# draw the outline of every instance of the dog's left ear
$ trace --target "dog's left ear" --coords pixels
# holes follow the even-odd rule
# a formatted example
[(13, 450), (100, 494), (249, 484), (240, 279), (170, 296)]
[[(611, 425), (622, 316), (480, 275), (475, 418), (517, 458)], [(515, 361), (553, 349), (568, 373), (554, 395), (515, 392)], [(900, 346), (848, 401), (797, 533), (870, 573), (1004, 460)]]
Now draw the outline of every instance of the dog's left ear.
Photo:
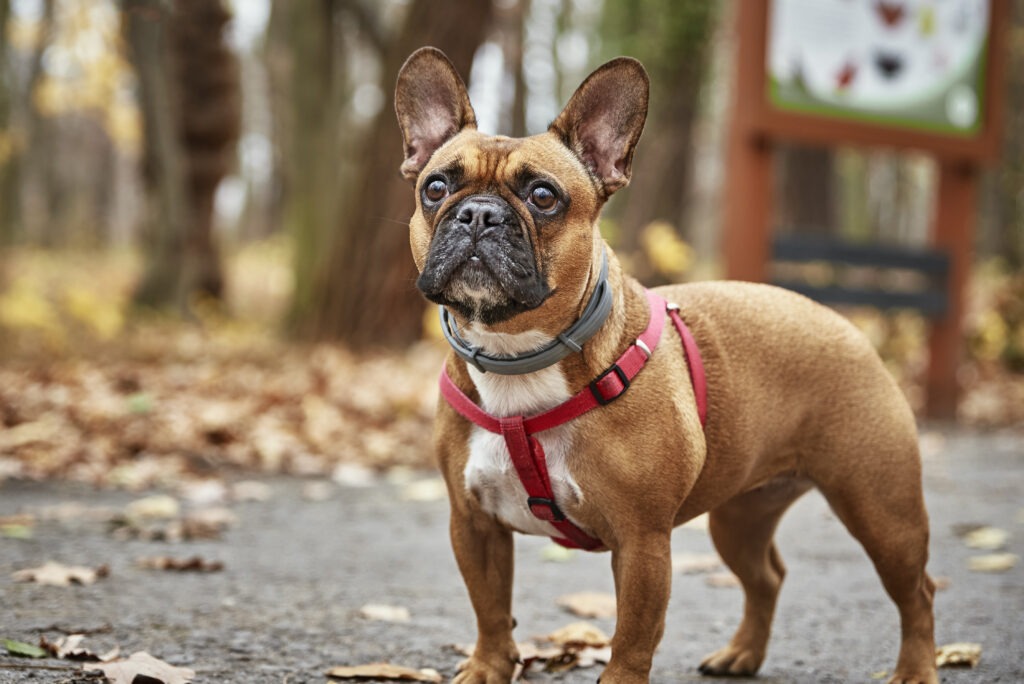
[(620, 57), (601, 66), (581, 84), (564, 109), (548, 129), (557, 134), (563, 141), (584, 163), (601, 185), (606, 196), (627, 185), (630, 179), (633, 152), (642, 132), (646, 118), (649, 96), (649, 81), (646, 71), (640, 62), (632, 58)]
[(404, 142), (405, 159), (400, 168), (402, 174), (406, 179), (415, 180), (433, 153), (449, 139), (466, 127), (476, 128), (475, 114), (471, 106), (465, 84), (455, 68), (442, 51), (432, 47), (424, 47), (414, 52), (403, 65), (398, 75), (395, 96), (395, 107)]

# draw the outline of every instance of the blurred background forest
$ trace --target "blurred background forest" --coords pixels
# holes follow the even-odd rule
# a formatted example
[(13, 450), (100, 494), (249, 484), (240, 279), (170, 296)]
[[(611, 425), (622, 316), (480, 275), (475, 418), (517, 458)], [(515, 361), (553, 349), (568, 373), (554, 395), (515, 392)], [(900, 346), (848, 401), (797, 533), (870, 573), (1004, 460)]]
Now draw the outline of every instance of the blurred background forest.
[[(735, 51), (730, 0), (0, 0), (0, 477), (57, 475), (140, 487), (186, 471), (230, 465), (316, 473), (353, 463), (372, 468), (429, 463), (424, 444), (441, 356), (434, 314), (416, 291), (406, 228), (414, 196), (398, 173), (402, 147), (391, 103), (396, 72), (408, 54), (424, 44), (442, 47), (467, 80), (482, 130), (516, 136), (542, 132), (583, 77), (601, 62), (622, 53), (638, 57), (652, 74), (652, 105), (630, 186), (611, 201), (601, 228), (630, 270), (648, 285), (720, 275), (720, 210), (724, 152)], [(965, 338), (960, 420), (973, 425), (1022, 425), (1024, 409), (1024, 3), (1013, 3), (1008, 76), (1006, 126), (1000, 163), (986, 172)], [(791, 147), (778, 155), (777, 223), (780, 231), (913, 246), (927, 244), (936, 179), (935, 162), (922, 155)], [(920, 408), (927, 322), (915, 313), (846, 312), (871, 337), (915, 406)]]

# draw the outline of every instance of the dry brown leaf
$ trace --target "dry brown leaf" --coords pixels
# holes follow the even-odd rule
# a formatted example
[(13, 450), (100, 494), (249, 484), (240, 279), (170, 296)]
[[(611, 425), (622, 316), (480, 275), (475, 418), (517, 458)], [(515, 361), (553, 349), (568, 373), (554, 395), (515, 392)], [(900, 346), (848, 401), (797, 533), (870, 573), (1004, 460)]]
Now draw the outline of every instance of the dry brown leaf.
[(973, 530), (967, 533), (964, 537), (964, 541), (968, 547), (975, 549), (993, 551), (1000, 549), (1004, 547), (1009, 537), (1009, 533), (1002, 529), (990, 526), (985, 526)]
[(125, 507), (124, 513), (125, 517), (132, 521), (143, 520), (157, 520), (172, 519), (180, 516), (181, 506), (176, 499), (168, 495), (155, 495), (133, 501)]
[(98, 654), (81, 646), (86, 634), (72, 634), (59, 638), (55, 642), (51, 642), (42, 635), (38, 644), (56, 658), (88, 662), (110, 662), (119, 656), (120, 649), (116, 647), (104, 654)]
[(167, 556), (139, 557), (136, 562), (140, 567), (147, 569), (186, 572), (190, 571), (204, 573), (218, 572), (224, 570), (224, 563), (220, 561), (208, 561), (198, 556), (194, 556), (187, 558), (175, 558)]
[(332, 668), (325, 673), (329, 678), (363, 681), (383, 680), (388, 681), (414, 681), (438, 683), (442, 681), (440, 674), (434, 670), (427, 668), (418, 670), (388, 663), (374, 663), (358, 666), (340, 666)]
[(186, 515), (182, 521), (182, 534), (185, 539), (218, 539), (226, 529), (237, 523), (237, 516), (231, 511), (224, 507), (210, 507), (193, 511)]
[(1019, 559), (1018, 555), (1011, 553), (1000, 553), (972, 557), (968, 559), (968, 568), (973, 571), (980, 572), (1004, 572), (1014, 567)]
[(447, 488), (443, 479), (439, 478), (430, 478), (409, 483), (403, 487), (400, 496), (402, 500), (416, 502), (427, 502), (440, 501), (446, 499), (447, 495)]
[(936, 651), (936, 661), (937, 667), (975, 667), (979, 664), (982, 651), (982, 645), (977, 643), (960, 642), (941, 646)]
[(127, 659), (118, 660), (107, 663), (91, 664), (83, 665), (83, 671), (101, 671), (111, 684), (133, 684), (137, 681), (143, 681), (154, 684), (187, 684), (196, 676), (193, 670), (186, 668), (176, 667), (156, 658), (145, 652), (135, 652)]
[(411, 620), (410, 612), (406, 607), (381, 604), (366, 604), (360, 610), (360, 615), (365, 618), (380, 621), (404, 623)]
[(271, 486), (263, 482), (251, 480), (236, 482), (231, 488), (231, 495), (233, 500), (237, 502), (262, 502), (270, 499), (273, 492)]
[(581, 648), (587, 646), (602, 648), (608, 645), (610, 640), (599, 628), (587, 622), (579, 621), (565, 626), (546, 636), (546, 640), (564, 647), (577, 647)]
[(616, 600), (614, 595), (602, 592), (579, 592), (565, 595), (556, 599), (557, 605), (580, 617), (593, 619), (612, 618), (616, 616)]
[(672, 566), (673, 572), (688, 574), (710, 573), (718, 570), (724, 565), (718, 555), (714, 554), (702, 554), (680, 553), (672, 555)]
[(94, 583), (97, 579), (105, 577), (109, 574), (108, 566), (102, 565), (94, 569), (82, 566), (68, 566), (49, 560), (44, 566), (16, 571), (12, 576), (15, 581), (22, 582), (34, 582), (38, 584), (54, 586), (68, 586), (72, 584), (88, 585)]

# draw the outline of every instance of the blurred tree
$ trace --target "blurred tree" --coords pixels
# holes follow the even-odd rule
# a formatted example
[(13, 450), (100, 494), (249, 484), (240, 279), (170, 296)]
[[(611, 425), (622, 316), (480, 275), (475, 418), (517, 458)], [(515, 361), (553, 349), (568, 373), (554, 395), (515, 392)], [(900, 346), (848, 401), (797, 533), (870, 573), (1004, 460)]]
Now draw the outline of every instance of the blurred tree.
[(234, 161), (233, 151), (240, 125), (239, 71), (236, 58), (223, 42), (223, 29), (230, 16), (219, 0), (174, 0), (172, 8), (163, 0), (123, 0), (132, 57), (138, 76), (144, 133), (143, 170), (149, 196), (146, 243), (147, 269), (134, 297), (139, 304), (161, 307), (175, 304), (184, 311), (195, 296), (220, 299), (224, 287), (220, 259), (212, 233), (214, 192)]
[(278, 149), (283, 221), (293, 247), (293, 304), (290, 316), (292, 323), (308, 319), (315, 294), (313, 290), (315, 269), (336, 220), (340, 159), (338, 130), (343, 124), (342, 100), (345, 51), (338, 45), (340, 36), (336, 29), (343, 12), (356, 4), (339, 0), (293, 0), (287, 3), (273, 3), (268, 29), (267, 58), (273, 86)]
[(1005, 259), (1008, 267), (1013, 270), (1024, 268), (1024, 3), (1012, 3), (1012, 27), (1009, 33), (1007, 76), (1002, 153), (994, 175), (996, 236), (996, 252)]
[(413, 191), (397, 172), (403, 156), (401, 137), (394, 114), (393, 93), (398, 69), (411, 52), (422, 45), (434, 45), (445, 51), (464, 78), (468, 76), (474, 54), (487, 35), (493, 10), (491, 1), (457, 0), (441, 5), (431, 0), (410, 0), (400, 31), (386, 42), (378, 41), (381, 58), (379, 92), (384, 95), (382, 105), (365, 133), (348, 154), (358, 165), (339, 190), (340, 208), (330, 241), (313, 249), (297, 248), (310, 259), (305, 263), (296, 262), (297, 272), (309, 270), (314, 276), (307, 293), (296, 291), (294, 330), (304, 336), (338, 339), (355, 348), (405, 345), (421, 337), (423, 300), (414, 287), (415, 271), (409, 247), (407, 225), (414, 208)]
[[(635, 157), (632, 183), (610, 209), (610, 215), (620, 223), (616, 241), (618, 249), (639, 257), (643, 230), (655, 221), (665, 221), (678, 231), (683, 221), (692, 168), (692, 130), (699, 108), (701, 89), (707, 69), (711, 40), (719, 7), (718, 0), (606, 0), (602, 20), (603, 52), (606, 59), (619, 54), (633, 55), (643, 62), (651, 77), (651, 101), (646, 127)], [(645, 259), (635, 258), (632, 263), (633, 274), (648, 282), (656, 275), (652, 267)]]
[(16, 217), (19, 201), (18, 194), (19, 190), (15, 133), (12, 123), (12, 95), (16, 88), (14, 73), (10, 63), (8, 42), (9, 24), (11, 13), (10, 0), (0, 0), (0, 247), (11, 244), (14, 240)]
[(24, 178), (29, 174), (31, 161), (42, 156), (40, 149), (35, 146), (39, 119), (38, 107), (33, 96), (42, 74), (42, 60), (45, 49), (51, 44), (53, 35), (54, 0), (43, 0), (33, 49), (31, 53), (27, 74), (18, 74), (14, 46), (9, 43), (13, 33), (11, 5), (10, 0), (0, 0), (0, 245), (11, 243), (24, 238), (23, 193)]

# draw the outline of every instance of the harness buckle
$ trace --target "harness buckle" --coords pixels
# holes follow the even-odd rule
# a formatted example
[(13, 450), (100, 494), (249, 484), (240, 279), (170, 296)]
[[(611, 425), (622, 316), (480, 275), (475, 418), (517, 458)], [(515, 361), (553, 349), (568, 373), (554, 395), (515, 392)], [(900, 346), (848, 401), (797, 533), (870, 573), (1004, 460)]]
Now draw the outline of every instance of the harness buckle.
[(567, 519), (565, 515), (558, 506), (553, 499), (542, 497), (529, 497), (527, 503), (532, 514), (539, 519), (548, 522), (560, 522)]
[[(610, 403), (624, 394), (630, 386), (630, 379), (620, 366), (616, 363), (591, 382), (589, 387), (595, 399), (599, 405), (604, 406)], [(602, 388), (602, 384), (612, 373), (619, 381), (622, 387), (618, 388), (609, 388), (615, 393), (606, 395)]]

